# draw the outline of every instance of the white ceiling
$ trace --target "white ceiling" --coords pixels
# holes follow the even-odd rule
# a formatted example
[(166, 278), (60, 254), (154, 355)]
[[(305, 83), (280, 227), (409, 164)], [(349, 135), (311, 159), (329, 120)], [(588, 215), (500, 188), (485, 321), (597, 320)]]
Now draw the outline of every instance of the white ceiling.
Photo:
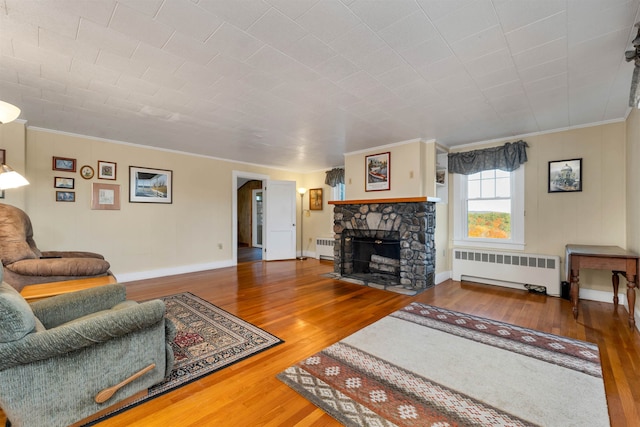
[(0, 99), (19, 106), (28, 125), (199, 154), (302, 171), (315, 170), (343, 164), (343, 153), (415, 138), (434, 139), (448, 146), (625, 118), (633, 65), (623, 60), (636, 34), (640, 0), (116, 0), (0, 0)]

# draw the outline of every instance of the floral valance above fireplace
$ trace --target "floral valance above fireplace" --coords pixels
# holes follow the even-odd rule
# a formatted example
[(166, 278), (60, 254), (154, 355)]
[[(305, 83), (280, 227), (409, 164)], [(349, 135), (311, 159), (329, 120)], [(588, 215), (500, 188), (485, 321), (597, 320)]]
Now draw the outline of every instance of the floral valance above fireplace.
[(513, 143), (507, 143), (502, 146), (464, 152), (452, 153), (448, 154), (448, 172), (468, 175), (487, 170), (499, 169), (505, 171), (512, 171), (518, 169), (521, 165), (527, 161), (526, 149), (528, 145), (525, 141), (521, 140)]

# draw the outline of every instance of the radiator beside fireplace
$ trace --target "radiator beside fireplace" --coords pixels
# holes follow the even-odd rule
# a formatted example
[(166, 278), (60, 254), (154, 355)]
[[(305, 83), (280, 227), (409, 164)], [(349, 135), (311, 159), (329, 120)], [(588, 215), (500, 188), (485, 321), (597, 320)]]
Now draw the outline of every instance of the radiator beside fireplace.
[(559, 256), (488, 251), (483, 251), (463, 249), (454, 249), (452, 266), (453, 274), (453, 280), (466, 280), (521, 289), (526, 289), (525, 285), (544, 286), (548, 295), (561, 296), (560, 261)]
[(333, 259), (334, 257), (334, 251), (335, 239), (326, 237), (316, 237), (315, 239), (316, 253), (316, 259), (326, 258)]

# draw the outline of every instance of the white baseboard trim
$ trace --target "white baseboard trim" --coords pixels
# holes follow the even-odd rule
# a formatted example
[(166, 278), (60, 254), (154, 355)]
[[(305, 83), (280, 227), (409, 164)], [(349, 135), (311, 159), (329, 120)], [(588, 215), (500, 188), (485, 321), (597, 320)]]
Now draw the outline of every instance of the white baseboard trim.
[[(613, 292), (581, 288), (580, 289), (579, 294), (579, 298), (582, 299), (601, 302), (609, 303), (613, 304)], [(627, 308), (627, 303), (626, 294), (619, 293), (619, 303), (622, 304)]]
[(450, 271), (446, 271), (444, 272), (436, 273), (434, 279), (436, 285), (441, 283), (451, 278), (452, 276), (452, 272)]
[(114, 275), (119, 283), (124, 283), (132, 281), (149, 279), (152, 278), (169, 276), (208, 270), (216, 269), (233, 266), (234, 265), (232, 260), (223, 260), (225, 261), (220, 261), (208, 263), (187, 265), (146, 271), (125, 273), (118, 273)]

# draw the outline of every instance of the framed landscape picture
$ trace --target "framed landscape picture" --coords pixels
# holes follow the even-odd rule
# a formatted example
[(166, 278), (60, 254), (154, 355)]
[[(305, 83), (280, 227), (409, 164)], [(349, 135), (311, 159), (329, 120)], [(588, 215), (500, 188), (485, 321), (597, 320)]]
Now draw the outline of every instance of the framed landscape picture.
[(568, 159), (570, 160), (549, 161), (548, 180), (548, 193), (563, 192), (578, 192), (582, 191), (582, 159)]
[(54, 188), (67, 189), (74, 189), (75, 182), (75, 178), (61, 177), (54, 177)]
[(129, 202), (140, 203), (157, 203), (172, 204), (172, 170), (165, 170), (130, 166), (129, 197)]
[(59, 202), (75, 202), (75, 192), (71, 191), (56, 191), (56, 201)]
[(371, 155), (365, 157), (365, 191), (382, 191), (390, 189), (390, 152)]
[(57, 171), (76, 172), (76, 159), (59, 157), (54, 156), (53, 159), (52, 169)]

